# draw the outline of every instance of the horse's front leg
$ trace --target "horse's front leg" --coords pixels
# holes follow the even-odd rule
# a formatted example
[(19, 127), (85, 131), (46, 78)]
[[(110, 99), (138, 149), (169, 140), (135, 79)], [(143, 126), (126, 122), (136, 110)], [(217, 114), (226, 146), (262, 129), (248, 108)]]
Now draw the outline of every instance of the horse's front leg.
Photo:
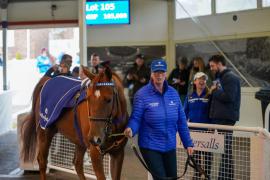
[(83, 167), (83, 160), (86, 149), (86, 148), (79, 145), (76, 145), (75, 150), (74, 158), (73, 163), (74, 163), (77, 174), (78, 175), (80, 180), (85, 180), (84, 172)]
[(104, 180), (106, 179), (105, 176), (103, 165), (103, 157), (99, 152), (94, 146), (90, 145), (90, 155), (92, 163), (92, 164), (95, 174), (97, 178), (97, 180)]
[(110, 154), (111, 159), (110, 164), (112, 180), (120, 180), (121, 176), (122, 166), (124, 158), (124, 148), (120, 148), (122, 149), (118, 149), (120, 150), (116, 152)]

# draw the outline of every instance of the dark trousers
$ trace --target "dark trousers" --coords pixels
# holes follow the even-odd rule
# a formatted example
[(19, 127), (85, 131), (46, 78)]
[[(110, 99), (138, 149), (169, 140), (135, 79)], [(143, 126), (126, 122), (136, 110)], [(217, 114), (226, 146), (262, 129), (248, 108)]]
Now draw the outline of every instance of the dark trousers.
[[(199, 151), (195, 151), (193, 155), (195, 161), (197, 165), (201, 166), (205, 171), (205, 172), (208, 176), (209, 178), (211, 174), (211, 170), (212, 160), (213, 154), (210, 152)], [(200, 175), (198, 171), (195, 171), (193, 178), (193, 180), (200, 179)]]
[(176, 150), (172, 150), (167, 152), (161, 152), (153, 150), (142, 148), (140, 148), (141, 153), (148, 167), (151, 171), (153, 173), (152, 175), (154, 180), (161, 180), (160, 176), (161, 177), (177, 177), (177, 167), (176, 154)]
[(232, 131), (221, 131), (225, 133), (224, 148), (224, 154), (222, 154), (222, 160), (219, 169), (219, 173), (218, 180), (233, 180), (234, 178), (234, 164), (232, 152)]
[[(218, 180), (233, 180), (234, 178), (234, 164), (233, 157), (232, 153), (233, 153), (232, 149), (233, 131), (223, 130), (218, 130), (218, 132), (224, 133), (225, 138), (224, 141), (224, 154), (222, 154), (222, 158), (219, 169), (219, 173)], [(213, 124), (228, 125), (232, 126), (235, 125), (236, 122), (234, 121), (222, 119), (212, 119)]]

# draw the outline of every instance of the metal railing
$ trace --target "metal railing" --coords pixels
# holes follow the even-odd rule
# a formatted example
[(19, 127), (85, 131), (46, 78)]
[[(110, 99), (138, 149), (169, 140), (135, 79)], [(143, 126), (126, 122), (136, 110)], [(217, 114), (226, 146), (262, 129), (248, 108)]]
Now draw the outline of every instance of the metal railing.
[[(270, 173), (269, 169), (270, 165), (270, 136), (269, 132), (262, 128), (258, 127), (226, 126), (220, 125), (189, 123), (192, 138), (193, 138), (195, 152), (194, 156), (196, 160), (208, 173), (212, 180), (218, 179), (220, 177), (224, 179), (228, 179), (230, 178), (240, 180), (251, 180), (256, 179), (265, 180), (270, 179)], [(54, 138), (51, 146), (48, 167), (51, 168), (76, 174), (72, 161), (73, 161), (75, 146), (60, 134), (58, 134)], [(177, 159), (178, 175), (183, 173), (185, 162), (187, 157), (185, 149), (182, 147), (180, 139), (177, 138), (178, 143), (177, 150)], [(91, 165), (91, 161), (86, 153), (84, 160), (85, 175), (88, 177), (95, 178), (94, 172)], [(110, 160), (108, 155), (104, 159), (104, 166), (107, 179), (111, 179), (110, 170)], [(189, 167), (184, 179), (199, 179), (199, 174)], [(151, 179), (150, 174), (148, 179)]]
[[(51, 144), (49, 157), (48, 162), (48, 167), (52, 169), (58, 170), (74, 174), (76, 174), (75, 168), (73, 164), (73, 160), (75, 148), (75, 145), (62, 135), (58, 133), (53, 137), (52, 144)], [(91, 178), (96, 178), (89, 156), (88, 155), (89, 153), (88, 150), (84, 157), (84, 168), (85, 176)], [(110, 159), (108, 155), (105, 155), (103, 162), (106, 179), (111, 179), (110, 166)]]
[[(251, 180), (257, 179), (264, 180), (270, 179), (270, 173), (269, 169), (270, 165), (270, 136), (269, 132), (262, 128), (258, 127), (253, 128), (253, 127), (231, 126), (193, 123), (189, 123), (190, 130), (194, 145), (194, 157), (197, 162), (206, 172), (211, 178), (211, 180), (224, 179)], [(181, 144), (179, 137), (178, 136), (177, 158), (178, 176), (183, 172), (187, 155), (185, 150)], [(183, 179), (199, 179), (201, 178), (198, 172), (194, 172), (194, 168), (189, 168), (188, 171)], [(149, 175), (149, 180), (153, 178)]]

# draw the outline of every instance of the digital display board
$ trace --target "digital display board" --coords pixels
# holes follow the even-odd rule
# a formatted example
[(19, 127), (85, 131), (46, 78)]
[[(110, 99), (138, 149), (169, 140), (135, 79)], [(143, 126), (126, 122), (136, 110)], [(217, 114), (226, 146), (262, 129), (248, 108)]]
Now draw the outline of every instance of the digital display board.
[(116, 24), (129, 24), (130, 22), (130, 1), (128, 0), (113, 0), (115, 1), (107, 0), (103, 0), (99, 1), (95, 0), (87, 0), (86, 3), (86, 9), (85, 13), (86, 23), (88, 25), (95, 25)]

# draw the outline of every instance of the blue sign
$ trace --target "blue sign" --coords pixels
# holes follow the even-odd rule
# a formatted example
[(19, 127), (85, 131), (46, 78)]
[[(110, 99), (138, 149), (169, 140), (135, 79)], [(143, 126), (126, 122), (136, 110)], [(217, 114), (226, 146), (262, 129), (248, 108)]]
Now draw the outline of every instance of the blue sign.
[(129, 0), (101, 1), (88, 0), (86, 3), (86, 14), (85, 16), (87, 25), (92, 25), (111, 24), (129, 24), (130, 22), (130, 15)]

